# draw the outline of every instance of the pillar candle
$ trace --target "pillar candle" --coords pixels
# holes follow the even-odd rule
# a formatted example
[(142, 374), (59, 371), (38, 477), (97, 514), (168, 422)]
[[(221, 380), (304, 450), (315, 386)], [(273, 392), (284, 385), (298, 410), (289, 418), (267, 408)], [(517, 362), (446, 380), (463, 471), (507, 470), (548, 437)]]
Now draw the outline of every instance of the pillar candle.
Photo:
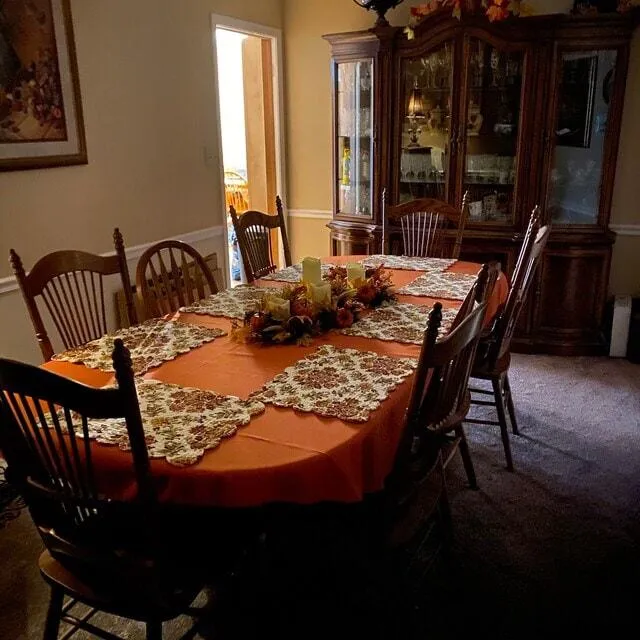
[(275, 296), (267, 299), (267, 311), (270, 312), (274, 320), (284, 321), (290, 318), (290, 301)]
[(365, 278), (365, 270), (363, 266), (359, 264), (355, 263), (351, 263), (347, 265), (347, 279), (354, 287), (359, 285)]
[(331, 306), (331, 284), (328, 282), (323, 282), (319, 284), (310, 284), (309, 287), (312, 301), (320, 307), (326, 308)]
[(311, 257), (305, 257), (302, 261), (302, 281), (309, 284), (318, 284), (322, 282), (321, 260), (319, 258)]

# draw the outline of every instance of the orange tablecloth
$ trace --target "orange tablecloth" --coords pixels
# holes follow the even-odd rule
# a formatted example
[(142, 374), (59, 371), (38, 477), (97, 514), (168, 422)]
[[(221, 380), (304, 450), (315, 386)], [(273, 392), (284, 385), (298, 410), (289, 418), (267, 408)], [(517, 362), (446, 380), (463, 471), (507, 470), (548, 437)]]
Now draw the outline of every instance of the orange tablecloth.
[[(388, 397), (365, 424), (351, 424), (338, 420), (267, 405), (266, 410), (196, 464), (185, 468), (173, 466), (162, 460), (152, 460), (152, 473), (157, 480), (160, 500), (173, 503), (235, 507), (254, 506), (271, 502), (313, 503), (323, 501), (358, 501), (366, 493), (380, 490), (391, 468), (400, 435), (413, 377), (412, 375)], [(333, 332), (314, 340), (311, 347), (245, 345), (232, 342), (227, 335), (164, 364), (144, 376), (166, 382), (207, 389), (244, 398), (282, 371), (323, 344), (367, 350), (398, 357), (419, 357), (419, 346), (340, 335)], [(96, 467), (101, 470), (101, 488), (114, 497), (128, 497), (133, 489), (130, 454), (93, 442)], [(64, 362), (52, 361), (45, 368), (93, 386), (101, 386), (111, 380), (111, 374)], [(231, 328), (229, 319), (189, 314), (176, 314), (179, 320), (212, 327)], [(509, 286), (502, 275), (491, 302), (492, 314), (504, 300)], [(413, 271), (393, 270), (393, 280), (398, 288), (412, 281), (420, 274)], [(474, 274), (480, 269), (478, 264), (457, 262), (450, 271)], [(418, 304), (434, 304), (435, 299), (400, 295), (400, 301)], [(352, 262), (356, 257), (329, 258), (333, 262)], [(460, 302), (442, 301), (444, 307), (458, 307)], [(261, 283), (267, 286), (283, 285), (273, 281)]]

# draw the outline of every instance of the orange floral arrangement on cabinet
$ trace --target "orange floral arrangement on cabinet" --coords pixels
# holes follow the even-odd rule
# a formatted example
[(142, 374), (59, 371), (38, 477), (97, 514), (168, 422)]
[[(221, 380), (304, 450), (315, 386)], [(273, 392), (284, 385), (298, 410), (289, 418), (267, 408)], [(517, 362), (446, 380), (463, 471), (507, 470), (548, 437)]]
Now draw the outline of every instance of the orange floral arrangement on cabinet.
[(411, 8), (411, 15), (413, 20), (418, 21), (422, 18), (441, 8), (450, 7), (454, 16), (459, 18), (462, 14), (463, 10), (472, 11), (484, 10), (489, 20), (493, 22), (503, 20), (511, 16), (528, 15), (531, 11), (523, 0), (431, 0)]

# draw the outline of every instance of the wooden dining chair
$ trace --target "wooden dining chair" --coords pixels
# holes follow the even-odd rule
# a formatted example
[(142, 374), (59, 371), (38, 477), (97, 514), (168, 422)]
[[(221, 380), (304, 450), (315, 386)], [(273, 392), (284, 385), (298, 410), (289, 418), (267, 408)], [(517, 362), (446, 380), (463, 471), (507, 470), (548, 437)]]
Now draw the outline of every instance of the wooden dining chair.
[[(448, 335), (436, 343), (442, 316), (441, 307), (435, 307), (430, 315), (421, 352), (408, 415), (414, 414), (418, 411), (426, 412), (422, 420), (429, 430), (440, 437), (443, 449), (443, 463), (446, 468), (459, 449), (470, 488), (477, 488), (477, 480), (463, 424), (463, 420), (469, 411), (471, 398), (468, 388), (469, 377), (484, 324), (489, 299), (493, 292), (499, 271), (497, 263), (488, 263), (483, 266)], [(468, 319), (480, 317), (480, 328), (476, 334), (475, 323)], [(431, 401), (436, 402), (434, 406), (427, 405)]]
[(77, 347), (100, 337), (108, 332), (104, 278), (109, 275), (120, 274), (126, 301), (126, 309), (130, 324), (138, 324), (122, 235), (117, 227), (114, 232), (115, 255), (106, 257), (75, 250), (58, 251), (44, 256), (26, 273), (21, 259), (14, 249), (10, 249), (10, 261), (29, 313), (45, 361), (49, 361), (55, 352), (38, 305), (38, 298), (42, 301), (55, 327), (65, 349)]
[(486, 303), (477, 305), (458, 327), (442, 340), (438, 340), (442, 318), (442, 304), (437, 302), (430, 313), (401, 438), (392, 471), (386, 481), (385, 486), (389, 514), (389, 538), (396, 544), (406, 544), (417, 535), (421, 535), (421, 528), (435, 515), (443, 531), (445, 545), (451, 535), (451, 523), (444, 472), (445, 462), (444, 456), (451, 459), (455, 450), (450, 446), (445, 447), (445, 435), (455, 432), (471, 486), (475, 486), (475, 476), (461, 423), (469, 406), (467, 388), (469, 375), (486, 310)]
[(136, 272), (136, 286), (139, 299), (147, 318), (153, 318), (174, 312), (218, 292), (218, 288), (213, 273), (199, 252), (188, 244), (175, 240), (166, 240), (153, 245), (144, 252), (138, 262)]
[(229, 211), (237, 237), (246, 275), (247, 281), (250, 282), (276, 271), (278, 267), (274, 257), (271, 236), (271, 229), (280, 229), (281, 236), (286, 266), (291, 266), (292, 262), (284, 218), (282, 201), (278, 195), (276, 199), (277, 216), (255, 211), (247, 211), (239, 216), (234, 207), (230, 206)]
[[(495, 406), (498, 420), (496, 421), (472, 417), (465, 420), (467, 423), (499, 426), (506, 458), (507, 470), (514, 471), (506, 414), (509, 414), (513, 434), (519, 434), (508, 373), (511, 359), (510, 346), (520, 314), (524, 306), (551, 230), (550, 226), (540, 227), (540, 209), (536, 208), (532, 214), (512, 280), (506, 303), (488, 335), (481, 341), (471, 374), (474, 379), (490, 381), (493, 389), (471, 388), (472, 404), (482, 406)], [(491, 400), (482, 399), (477, 397), (493, 396)]]
[[(196, 614), (189, 606), (204, 584), (196, 569), (184, 565), (179, 549), (165, 548), (161, 527), (157, 526), (157, 502), (134, 381), (130, 355), (120, 339), (116, 339), (113, 358), (117, 387), (96, 389), (29, 365), (0, 358), (0, 445), (8, 463), (8, 477), (24, 498), (46, 548), (39, 560), (41, 574), (52, 588), (43, 640), (57, 640), (61, 621), (105, 639), (118, 639), (115, 635), (93, 625), (90, 620), (98, 611), (146, 622), (146, 640), (162, 640), (162, 623), (186, 612)], [(127, 503), (114, 500), (100, 488), (104, 478), (96, 464), (90, 443), (88, 419), (123, 418), (126, 424), (131, 455), (133, 490), (131, 501)], [(76, 603), (90, 606), (90, 611), (79, 617), (71, 612)]]
[(401, 251), (404, 256), (416, 257), (459, 258), (465, 228), (469, 213), (469, 192), (465, 193), (460, 210), (445, 202), (430, 198), (417, 199), (394, 206), (387, 206), (387, 193), (385, 188), (382, 199), (383, 221), (383, 241), (384, 253), (393, 254), (398, 244), (392, 240), (391, 226), (400, 226), (402, 238)]

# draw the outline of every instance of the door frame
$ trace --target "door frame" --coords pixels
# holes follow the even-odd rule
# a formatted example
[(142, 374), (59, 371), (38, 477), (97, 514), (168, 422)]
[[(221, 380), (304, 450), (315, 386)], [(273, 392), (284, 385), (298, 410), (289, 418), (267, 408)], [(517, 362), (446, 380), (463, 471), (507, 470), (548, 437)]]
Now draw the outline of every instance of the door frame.
[[(288, 228), (288, 212), (286, 190), (284, 103), (283, 35), (281, 29), (242, 20), (233, 17), (211, 13), (213, 65), (214, 69), (213, 78), (215, 97), (213, 114), (216, 124), (217, 138), (214, 150), (219, 160), (219, 183), (221, 187), (221, 201), (223, 214), (223, 223), (226, 230), (226, 205), (224, 183), (224, 162), (222, 146), (222, 130), (220, 117), (218, 67), (216, 32), (217, 28), (233, 31), (268, 39), (272, 41), (272, 76), (274, 88), (273, 96), (274, 100), (274, 115), (276, 170), (276, 190), (282, 200), (285, 223)], [(224, 259), (227, 284), (231, 283), (230, 267), (227, 246), (227, 235), (225, 234), (224, 247)], [(280, 260), (283, 261), (283, 243), (279, 242)]]

